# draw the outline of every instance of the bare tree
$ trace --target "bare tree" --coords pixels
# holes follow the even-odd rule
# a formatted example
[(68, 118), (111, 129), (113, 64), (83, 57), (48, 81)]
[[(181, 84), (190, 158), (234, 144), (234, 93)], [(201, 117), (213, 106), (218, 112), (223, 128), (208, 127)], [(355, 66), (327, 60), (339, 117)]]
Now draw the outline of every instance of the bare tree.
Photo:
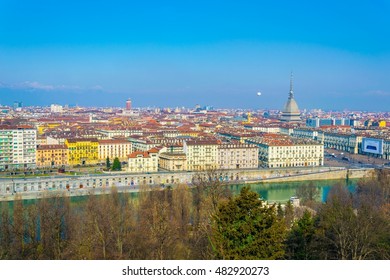
[(68, 225), (70, 222), (70, 199), (64, 194), (46, 195), (44, 198), (40, 199), (38, 204), (40, 223), (40, 237), (43, 253), (43, 258), (48, 259), (63, 259), (63, 253), (67, 245), (69, 239), (68, 232)]
[(12, 239), (12, 223), (9, 212), (8, 202), (3, 202), (1, 203), (0, 204), (1, 208), (1, 212), (0, 233), (0, 259), (11, 259), (11, 254), (10, 250)]
[(362, 204), (359, 208), (354, 208), (353, 196), (345, 187), (335, 186), (331, 190), (326, 204), (320, 209), (319, 216), (320, 220), (319, 229), (321, 233), (323, 243), (320, 243), (323, 248), (328, 248), (326, 258), (344, 259), (350, 259), (357, 260), (374, 258), (378, 243), (379, 233), (385, 226), (384, 220), (375, 212), (371, 206)]

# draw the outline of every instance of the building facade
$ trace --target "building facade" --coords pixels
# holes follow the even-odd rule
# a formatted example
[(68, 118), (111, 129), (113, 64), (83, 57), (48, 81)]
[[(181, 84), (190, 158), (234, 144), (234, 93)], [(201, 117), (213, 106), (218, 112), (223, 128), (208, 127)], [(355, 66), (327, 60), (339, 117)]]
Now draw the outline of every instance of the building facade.
[(322, 166), (324, 163), (324, 145), (314, 141), (294, 138), (282, 135), (266, 135), (268, 136), (255, 138), (248, 141), (248, 143), (254, 144), (259, 147), (259, 161), (260, 165), (270, 168), (297, 167), (318, 166)]
[(186, 171), (187, 169), (187, 162), (186, 155), (185, 153), (165, 152), (167, 153), (163, 153), (159, 154), (159, 167), (162, 169), (170, 171)]
[(218, 169), (245, 169), (258, 168), (258, 160), (259, 148), (255, 145), (236, 143), (231, 143), (227, 144), (222, 144), (218, 146)]
[(64, 145), (39, 145), (37, 148), (37, 156), (36, 161), (37, 167), (59, 167), (69, 165), (68, 154), (68, 148)]
[(128, 157), (128, 155), (132, 153), (132, 143), (126, 140), (114, 139), (110, 139), (112, 140), (99, 140), (99, 145), (98, 149), (99, 159), (101, 161), (105, 161), (108, 156), (112, 162), (116, 157), (121, 161), (127, 161)]
[(36, 168), (36, 143), (37, 135), (36, 130), (31, 127), (27, 126), (22, 126), (14, 127), (4, 126), (0, 128), (0, 170), (7, 170), (32, 168)]
[(196, 171), (212, 169), (218, 169), (218, 140), (190, 140), (184, 142), (183, 146), (183, 150), (186, 155), (187, 159), (187, 170), (192, 171)]
[(65, 144), (69, 151), (69, 165), (83, 165), (94, 164), (98, 163), (99, 159), (99, 155), (98, 150), (99, 143), (97, 138), (87, 138), (85, 139), (66, 139)]
[(144, 152), (140, 151), (136, 151), (132, 153), (128, 156), (128, 167), (127, 171), (130, 172), (138, 173), (157, 172), (158, 170), (158, 150), (154, 149), (152, 149)]

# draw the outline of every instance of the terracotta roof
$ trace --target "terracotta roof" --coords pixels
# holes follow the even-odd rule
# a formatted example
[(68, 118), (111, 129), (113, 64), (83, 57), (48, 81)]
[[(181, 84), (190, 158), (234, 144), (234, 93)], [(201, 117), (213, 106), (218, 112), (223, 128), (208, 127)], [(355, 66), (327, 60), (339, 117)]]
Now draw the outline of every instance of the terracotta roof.
[(114, 144), (128, 144), (132, 143), (124, 139), (107, 139), (105, 140), (99, 140), (99, 144), (101, 145)]
[(71, 139), (67, 139), (68, 143), (86, 142), (98, 142), (98, 139), (96, 138), (73, 138)]
[(140, 157), (145, 158), (150, 158), (150, 154), (153, 153), (158, 153), (158, 150), (154, 148), (151, 149), (147, 151), (136, 151), (134, 152), (129, 155), (128, 154), (128, 158), (136, 158)]
[(66, 145), (39, 145), (37, 148), (37, 150), (48, 150), (63, 149), (67, 149)]
[(1, 129), (5, 130), (12, 129), (12, 130), (17, 129), (33, 129), (33, 127), (32, 126), (24, 125), (18, 125), (14, 126), (8, 125), (1, 125), (0, 128)]

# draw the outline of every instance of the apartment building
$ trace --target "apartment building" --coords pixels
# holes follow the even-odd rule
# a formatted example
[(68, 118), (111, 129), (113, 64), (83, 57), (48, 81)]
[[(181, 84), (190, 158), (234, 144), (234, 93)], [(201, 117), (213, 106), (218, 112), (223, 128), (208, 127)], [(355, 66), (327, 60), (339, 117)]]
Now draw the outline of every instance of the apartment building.
[(270, 168), (291, 167), (322, 166), (323, 165), (324, 159), (324, 148), (323, 144), (310, 140), (294, 138), (286, 135), (271, 134), (267, 134), (260, 137), (258, 137), (248, 140), (247, 143), (256, 144), (259, 148), (259, 159), (260, 165)]
[(166, 152), (161, 154), (160, 153), (158, 163), (159, 161), (159, 167), (162, 169), (172, 171), (186, 171), (187, 169), (187, 162), (186, 155), (185, 153), (175, 152)]
[(201, 170), (214, 169), (218, 168), (218, 140), (187, 140), (189, 141), (184, 141), (183, 150), (186, 155), (187, 159), (187, 170), (192, 171), (197, 171)]
[(37, 133), (35, 129), (29, 126), (0, 126), (0, 170), (23, 169), (36, 167), (36, 145)]
[(65, 144), (69, 151), (69, 165), (75, 165), (79, 164), (81, 165), (94, 164), (98, 163), (99, 157), (98, 149), (99, 143), (97, 138), (91, 138), (79, 139), (66, 139)]
[(157, 172), (158, 170), (158, 150), (156, 149), (151, 149), (145, 152), (141, 151), (136, 151), (132, 153), (128, 156), (128, 166), (127, 171), (129, 172), (142, 173), (153, 172)]
[(112, 162), (116, 157), (121, 161), (127, 161), (128, 157), (128, 155), (132, 153), (132, 143), (124, 139), (110, 139), (108, 140), (99, 140), (98, 152), (98, 156), (100, 161), (105, 161), (108, 156)]
[(64, 145), (39, 145), (37, 148), (37, 154), (36, 161), (37, 167), (59, 167), (64, 165), (65, 166), (69, 164), (69, 159), (68, 155), (69, 153), (68, 148)]
[(237, 169), (254, 168), (258, 168), (259, 160), (258, 161), (259, 150), (258, 146), (251, 144), (231, 143), (226, 144), (222, 144), (218, 146), (218, 169)]

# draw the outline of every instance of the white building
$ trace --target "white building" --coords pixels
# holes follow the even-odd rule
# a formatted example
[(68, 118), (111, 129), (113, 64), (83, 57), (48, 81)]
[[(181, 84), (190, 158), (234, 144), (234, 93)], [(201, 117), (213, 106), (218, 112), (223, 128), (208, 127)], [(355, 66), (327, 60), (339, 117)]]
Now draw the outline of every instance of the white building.
[(23, 126), (13, 127), (4, 126), (0, 128), (0, 169), (3, 170), (11, 169), (15, 169), (36, 168), (36, 151), (37, 135), (36, 130), (31, 127), (27, 126)]
[(290, 167), (322, 166), (324, 162), (324, 145), (311, 140), (298, 139), (284, 135), (272, 134), (268, 134), (261, 137), (254, 138), (247, 141), (248, 143), (255, 144), (259, 147), (259, 160), (261, 165), (271, 168)]
[(54, 113), (62, 113), (63, 111), (63, 106), (56, 104), (51, 104), (50, 109), (51, 112)]
[(139, 151), (134, 152), (129, 155), (128, 158), (128, 172), (141, 173), (153, 172), (157, 172), (158, 170), (158, 150), (156, 149), (152, 149), (150, 150), (145, 152)]
[(117, 137), (128, 137), (132, 135), (142, 135), (142, 133), (143, 133), (141, 129), (98, 129), (100, 130), (95, 130), (99, 133), (103, 135), (104, 135), (104, 137), (109, 139)]
[(218, 169), (245, 169), (258, 168), (258, 162), (259, 148), (255, 145), (236, 143), (231, 143), (227, 144), (222, 144), (218, 146)]
[(100, 161), (105, 161), (107, 157), (112, 161), (117, 157), (120, 161), (127, 160), (128, 156), (128, 155), (132, 153), (132, 145), (129, 141), (122, 139), (124, 140), (118, 139), (109, 139), (107, 140), (99, 140), (98, 152), (98, 156)]
[(159, 167), (166, 170), (173, 171), (187, 171), (187, 164), (186, 155), (183, 153), (165, 152), (159, 154)]
[(201, 170), (214, 169), (218, 168), (218, 140), (189, 140), (184, 142), (183, 146), (183, 150), (186, 155), (187, 159), (187, 171), (197, 171)]

